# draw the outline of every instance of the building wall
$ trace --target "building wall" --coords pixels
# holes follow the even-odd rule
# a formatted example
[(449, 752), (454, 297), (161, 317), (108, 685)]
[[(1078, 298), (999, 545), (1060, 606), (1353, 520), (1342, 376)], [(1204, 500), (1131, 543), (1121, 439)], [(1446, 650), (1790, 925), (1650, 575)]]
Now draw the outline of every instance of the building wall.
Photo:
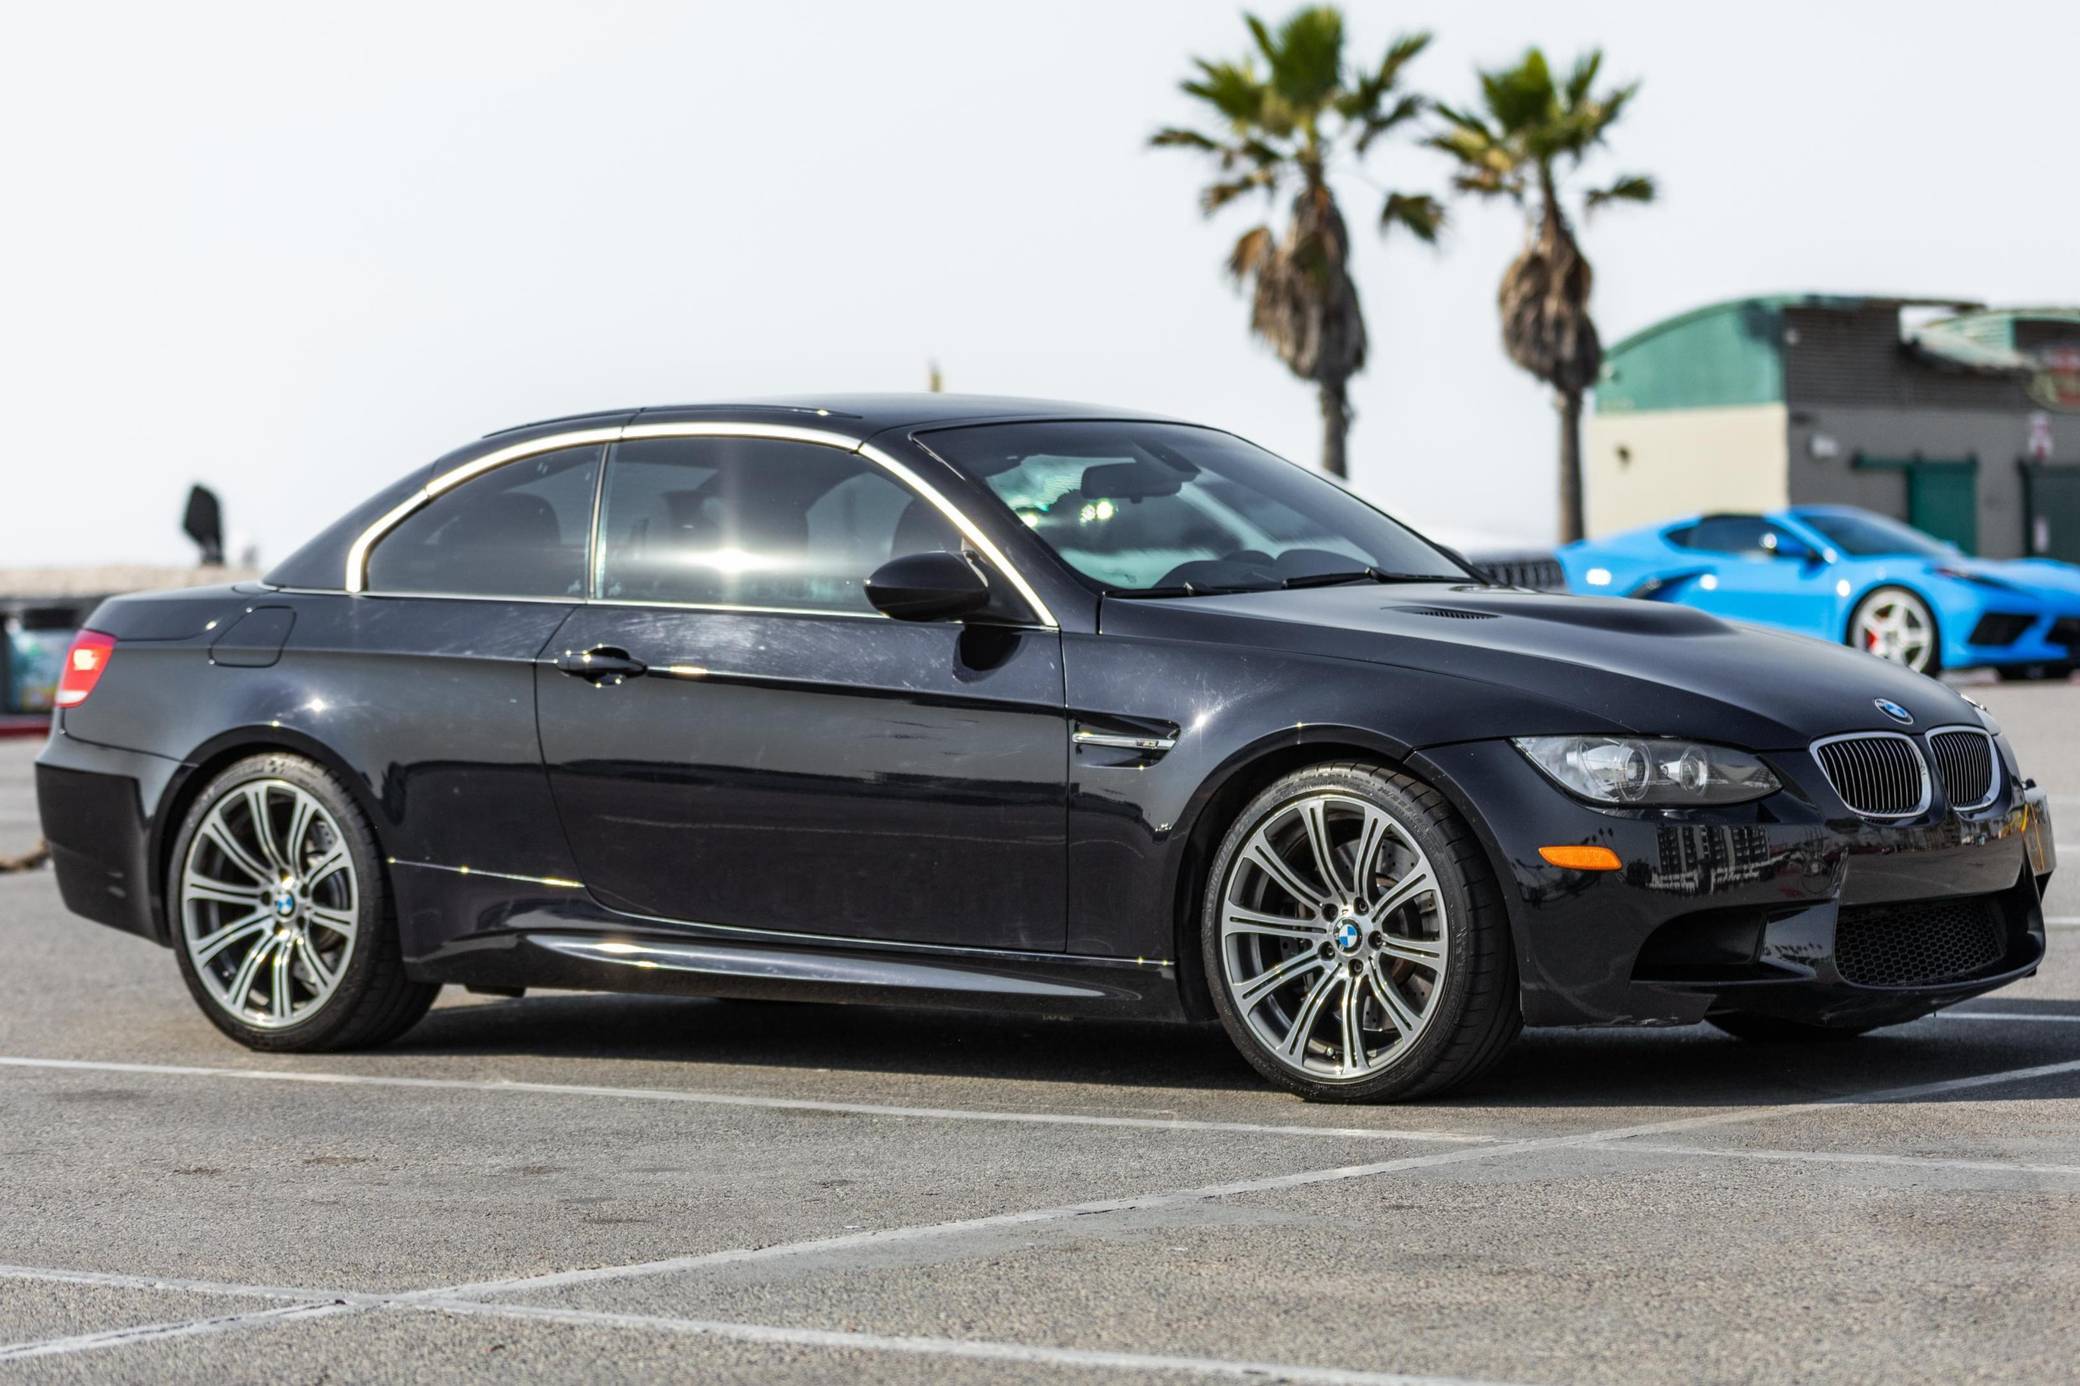
[[(1790, 418), (1788, 489), (1792, 503), (1847, 503), (1908, 519), (1907, 476), (1899, 470), (1856, 469), (1853, 457), (1953, 459), (1976, 457), (1977, 553), (1990, 557), (2014, 557), (2026, 552), (2025, 498), (2017, 461), (2028, 448), (2031, 415), (2040, 412), (2019, 375), (1966, 370), (1934, 360), (1901, 343), (1897, 309), (1875, 304), (1851, 311), (1793, 308), (1785, 313), (1785, 379)], [(2069, 462), (2080, 457), (2080, 415), (2049, 414), (2056, 458)]]
[(1780, 508), (1788, 503), (1786, 443), (1789, 411), (1781, 403), (1593, 414), (1586, 421), (1584, 443), (1585, 523), (1591, 538), (1688, 514), (1718, 510), (1750, 511)]
[[(1918, 454), (1931, 460), (1977, 457), (1978, 554), (1988, 557), (2015, 557), (2025, 553), (2024, 500), (2017, 459), (2027, 451), (2030, 412), (2027, 408), (1966, 410), (1937, 407), (1908, 408), (1812, 403), (1795, 409), (1789, 423), (1789, 502), (1853, 504), (1900, 518), (1907, 518), (1907, 477), (1899, 471), (1857, 469), (1851, 461), (1859, 451), (1875, 457), (1902, 458)], [(2080, 415), (2054, 414), (2049, 417), (2056, 457), (2067, 466), (2080, 455)]]

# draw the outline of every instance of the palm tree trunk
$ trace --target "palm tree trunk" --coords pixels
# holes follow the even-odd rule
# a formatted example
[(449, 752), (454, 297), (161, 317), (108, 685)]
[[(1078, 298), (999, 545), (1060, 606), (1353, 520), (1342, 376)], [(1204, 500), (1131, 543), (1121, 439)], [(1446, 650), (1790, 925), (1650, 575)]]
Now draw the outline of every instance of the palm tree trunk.
[(1325, 473), (1340, 479), (1347, 479), (1348, 473), (1346, 446), (1351, 414), (1347, 396), (1347, 377), (1333, 376), (1319, 381), (1319, 400), (1323, 423), (1322, 467)]
[(1581, 427), (1582, 395), (1580, 391), (1557, 391), (1556, 398), (1560, 421), (1559, 486), (1560, 542), (1569, 543), (1583, 538), (1585, 533), (1581, 460)]

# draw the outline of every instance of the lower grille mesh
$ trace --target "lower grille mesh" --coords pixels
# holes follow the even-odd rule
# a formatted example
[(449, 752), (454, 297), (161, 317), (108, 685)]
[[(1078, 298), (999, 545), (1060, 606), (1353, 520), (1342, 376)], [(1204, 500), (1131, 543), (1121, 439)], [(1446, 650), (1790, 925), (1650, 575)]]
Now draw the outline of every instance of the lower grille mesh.
[(1992, 897), (1843, 908), (1838, 915), (1835, 954), (1836, 965), (1844, 980), (1861, 986), (1912, 986), (1959, 980), (1993, 967), (2006, 951), (2000, 913)]

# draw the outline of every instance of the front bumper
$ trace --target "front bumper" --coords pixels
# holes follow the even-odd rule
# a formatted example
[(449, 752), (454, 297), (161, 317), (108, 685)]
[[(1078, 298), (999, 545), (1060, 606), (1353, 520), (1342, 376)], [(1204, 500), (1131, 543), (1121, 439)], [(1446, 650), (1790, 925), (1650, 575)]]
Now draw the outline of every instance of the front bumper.
[(1945, 629), (1957, 631), (1955, 640), (1945, 640), (1944, 662), (1947, 667), (1958, 668), (2045, 665), (2069, 665), (2080, 661), (2080, 613), (2048, 612), (2018, 613), (1986, 612), (1974, 620), (1963, 617)]
[[(1718, 1011), (1737, 1010), (1836, 1026), (1908, 1020), (2032, 973), (2045, 952), (2041, 894), (2055, 864), (2045, 797), (2004, 766), (2002, 794), (1983, 810), (1960, 814), (1937, 797), (1926, 813), (1905, 822), (1875, 822), (1846, 810), (1806, 751), (1766, 754), (1786, 789), (1756, 803), (1714, 810), (1600, 811), (1559, 791), (1504, 741), (1436, 748), (1424, 756), (1479, 819), (1509, 902), (1528, 1025), (1687, 1025)], [(1969, 913), (1975, 929), (1999, 930), (1983, 962), (1960, 975), (1902, 985), (1876, 984), (1860, 961), (1846, 978), (1836, 945), (1846, 918), (1858, 943), (1884, 939), (1889, 920), (1939, 916), (1951, 905)], [(1608, 846), (1624, 865), (1618, 872), (1584, 872), (1551, 867), (1538, 857), (1541, 845)]]
[(34, 766), (39, 814), (62, 899), (69, 910), (85, 918), (165, 942), (151, 813), (182, 766), (177, 760), (85, 742), (56, 729)]

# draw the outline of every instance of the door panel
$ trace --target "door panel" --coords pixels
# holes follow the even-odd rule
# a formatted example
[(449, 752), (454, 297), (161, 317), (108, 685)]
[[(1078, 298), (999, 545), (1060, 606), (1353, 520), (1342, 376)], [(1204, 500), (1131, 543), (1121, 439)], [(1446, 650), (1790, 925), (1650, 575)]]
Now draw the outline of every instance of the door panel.
[[(560, 816), (587, 887), (610, 908), (688, 922), (928, 943), (1043, 950), (1063, 948), (1067, 733), (1058, 633), (813, 614), (694, 610), (597, 604), (573, 614), (536, 666), (541, 739)], [(591, 680), (558, 670), (559, 653), (616, 649), (649, 667), (638, 677)]]
[(1911, 464), (1908, 471), (1908, 520), (1915, 528), (1955, 544), (1967, 554), (1977, 551), (1976, 463), (1923, 461)]
[(1717, 615), (1812, 634), (1826, 633), (1833, 624), (1836, 575), (1817, 557), (1799, 557), (1804, 541), (1758, 516), (1711, 517), (1691, 528), (1688, 547), (1707, 565), (1706, 574), (1684, 589), (1684, 602)]

